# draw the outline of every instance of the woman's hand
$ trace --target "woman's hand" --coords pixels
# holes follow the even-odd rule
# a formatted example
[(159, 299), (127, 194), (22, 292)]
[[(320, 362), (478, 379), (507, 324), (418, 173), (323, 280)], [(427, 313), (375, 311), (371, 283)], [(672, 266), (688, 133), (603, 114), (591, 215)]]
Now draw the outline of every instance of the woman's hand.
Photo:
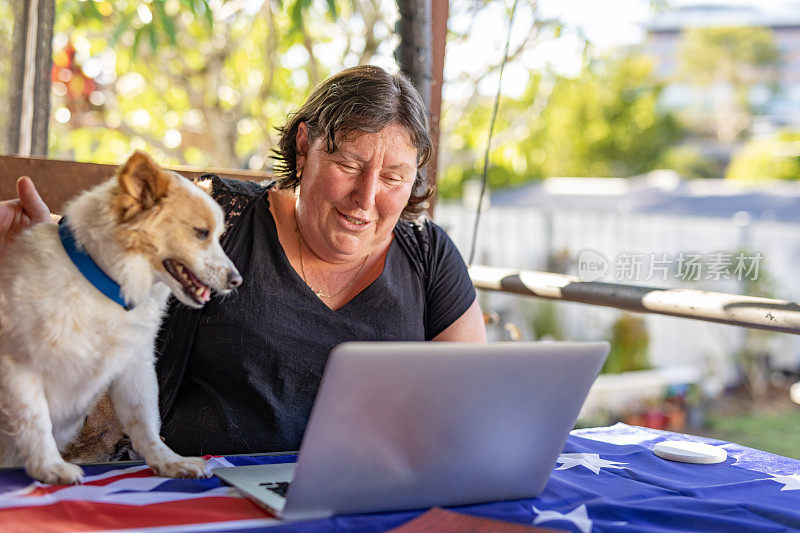
[(16, 186), (18, 198), (17, 199), (0, 202), (0, 258), (16, 236), (28, 228), (38, 223), (50, 221), (50, 213), (48, 208), (41, 198), (29, 177), (23, 176), (18, 179)]

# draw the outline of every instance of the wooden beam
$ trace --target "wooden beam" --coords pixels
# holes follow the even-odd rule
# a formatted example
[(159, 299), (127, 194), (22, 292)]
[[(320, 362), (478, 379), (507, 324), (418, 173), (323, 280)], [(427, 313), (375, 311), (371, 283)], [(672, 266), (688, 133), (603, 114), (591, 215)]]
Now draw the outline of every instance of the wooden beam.
[[(68, 161), (39, 158), (29, 158), (10, 156), (0, 156), (0, 201), (17, 197), (15, 186), (18, 177), (25, 175), (30, 176), (52, 213), (61, 213), (64, 203), (81, 191), (96, 185), (114, 175), (117, 166), (113, 165)], [(213, 173), (224, 177), (250, 181), (260, 181), (272, 178), (265, 172), (223, 169), (201, 169), (193, 167), (179, 167), (165, 167), (176, 171), (189, 178), (195, 178), (207, 173)]]

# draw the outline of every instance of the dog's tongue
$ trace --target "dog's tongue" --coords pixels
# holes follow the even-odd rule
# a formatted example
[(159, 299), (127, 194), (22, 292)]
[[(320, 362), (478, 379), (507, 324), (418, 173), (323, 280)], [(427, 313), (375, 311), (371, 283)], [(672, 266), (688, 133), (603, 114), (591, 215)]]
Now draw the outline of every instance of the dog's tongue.
[(211, 296), (211, 292), (210, 287), (198, 283), (198, 285), (195, 285), (192, 289), (185, 291), (197, 300), (201, 302), (205, 303), (209, 301)]

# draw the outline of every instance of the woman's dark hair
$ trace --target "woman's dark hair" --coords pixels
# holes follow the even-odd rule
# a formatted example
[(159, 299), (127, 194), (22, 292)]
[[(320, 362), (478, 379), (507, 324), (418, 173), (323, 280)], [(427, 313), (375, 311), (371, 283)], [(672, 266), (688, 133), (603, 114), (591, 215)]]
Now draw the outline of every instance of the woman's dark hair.
[(295, 189), (301, 181), (296, 175), (296, 137), (299, 124), (305, 122), (308, 129), (309, 143), (324, 137), (326, 151), (331, 155), (336, 151), (342, 134), (357, 131), (376, 134), (392, 122), (398, 122), (408, 131), (412, 143), (417, 149), (418, 156), (416, 178), (409, 200), (400, 217), (406, 220), (416, 219), (424, 207), (423, 203), (433, 194), (433, 188), (428, 185), (423, 168), (431, 156), (432, 142), (429, 136), (426, 109), (419, 94), (408, 79), (400, 73), (392, 75), (377, 66), (363, 65), (344, 70), (328, 78), (315, 88), (309, 98), (297, 112), (291, 114), (286, 124), (278, 129), (280, 136), (278, 147), (274, 149), (275, 169), (279, 189)]

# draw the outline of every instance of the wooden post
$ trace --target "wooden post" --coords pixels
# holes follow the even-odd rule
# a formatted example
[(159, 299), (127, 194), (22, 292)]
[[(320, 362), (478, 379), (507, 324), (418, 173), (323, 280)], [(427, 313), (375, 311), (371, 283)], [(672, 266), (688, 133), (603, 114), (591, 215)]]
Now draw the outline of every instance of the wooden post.
[(35, 155), (46, 156), (48, 149), (48, 129), (50, 110), (50, 80), (52, 65), (52, 43), (55, 9), (55, 0), (23, 0), (15, 3), (15, 18), (12, 56), (13, 64), (9, 88), (10, 98), (10, 109), (7, 136), (10, 152), (24, 156)]
[[(449, 0), (432, 0), (432, 69), (433, 83), (431, 87), (430, 114), (430, 122), (431, 136), (434, 144), (432, 157), (427, 166), (427, 174), (430, 185), (436, 186), (437, 180), (439, 146), (440, 140), (440, 119), (444, 78), (443, 74), (447, 31), (447, 25), (449, 13)], [(437, 196), (432, 196), (428, 210), (429, 215), (433, 216)]]
[(429, 109), (430, 103), (431, 69), (431, 0), (398, 0), (397, 4), (400, 15), (396, 29), (401, 40), (394, 54), (401, 70), (411, 81), (421, 95), (425, 104)]
[[(449, 5), (447, 0), (397, 0), (400, 16), (396, 30), (400, 38), (400, 43), (395, 55), (401, 70), (412, 82), (422, 96), (429, 113), (431, 134), (434, 145), (432, 157), (425, 170), (430, 184), (435, 187), (438, 156), (439, 134), (439, 120), (441, 108), (444, 56)], [(430, 200), (428, 211), (432, 215), (435, 197)]]

